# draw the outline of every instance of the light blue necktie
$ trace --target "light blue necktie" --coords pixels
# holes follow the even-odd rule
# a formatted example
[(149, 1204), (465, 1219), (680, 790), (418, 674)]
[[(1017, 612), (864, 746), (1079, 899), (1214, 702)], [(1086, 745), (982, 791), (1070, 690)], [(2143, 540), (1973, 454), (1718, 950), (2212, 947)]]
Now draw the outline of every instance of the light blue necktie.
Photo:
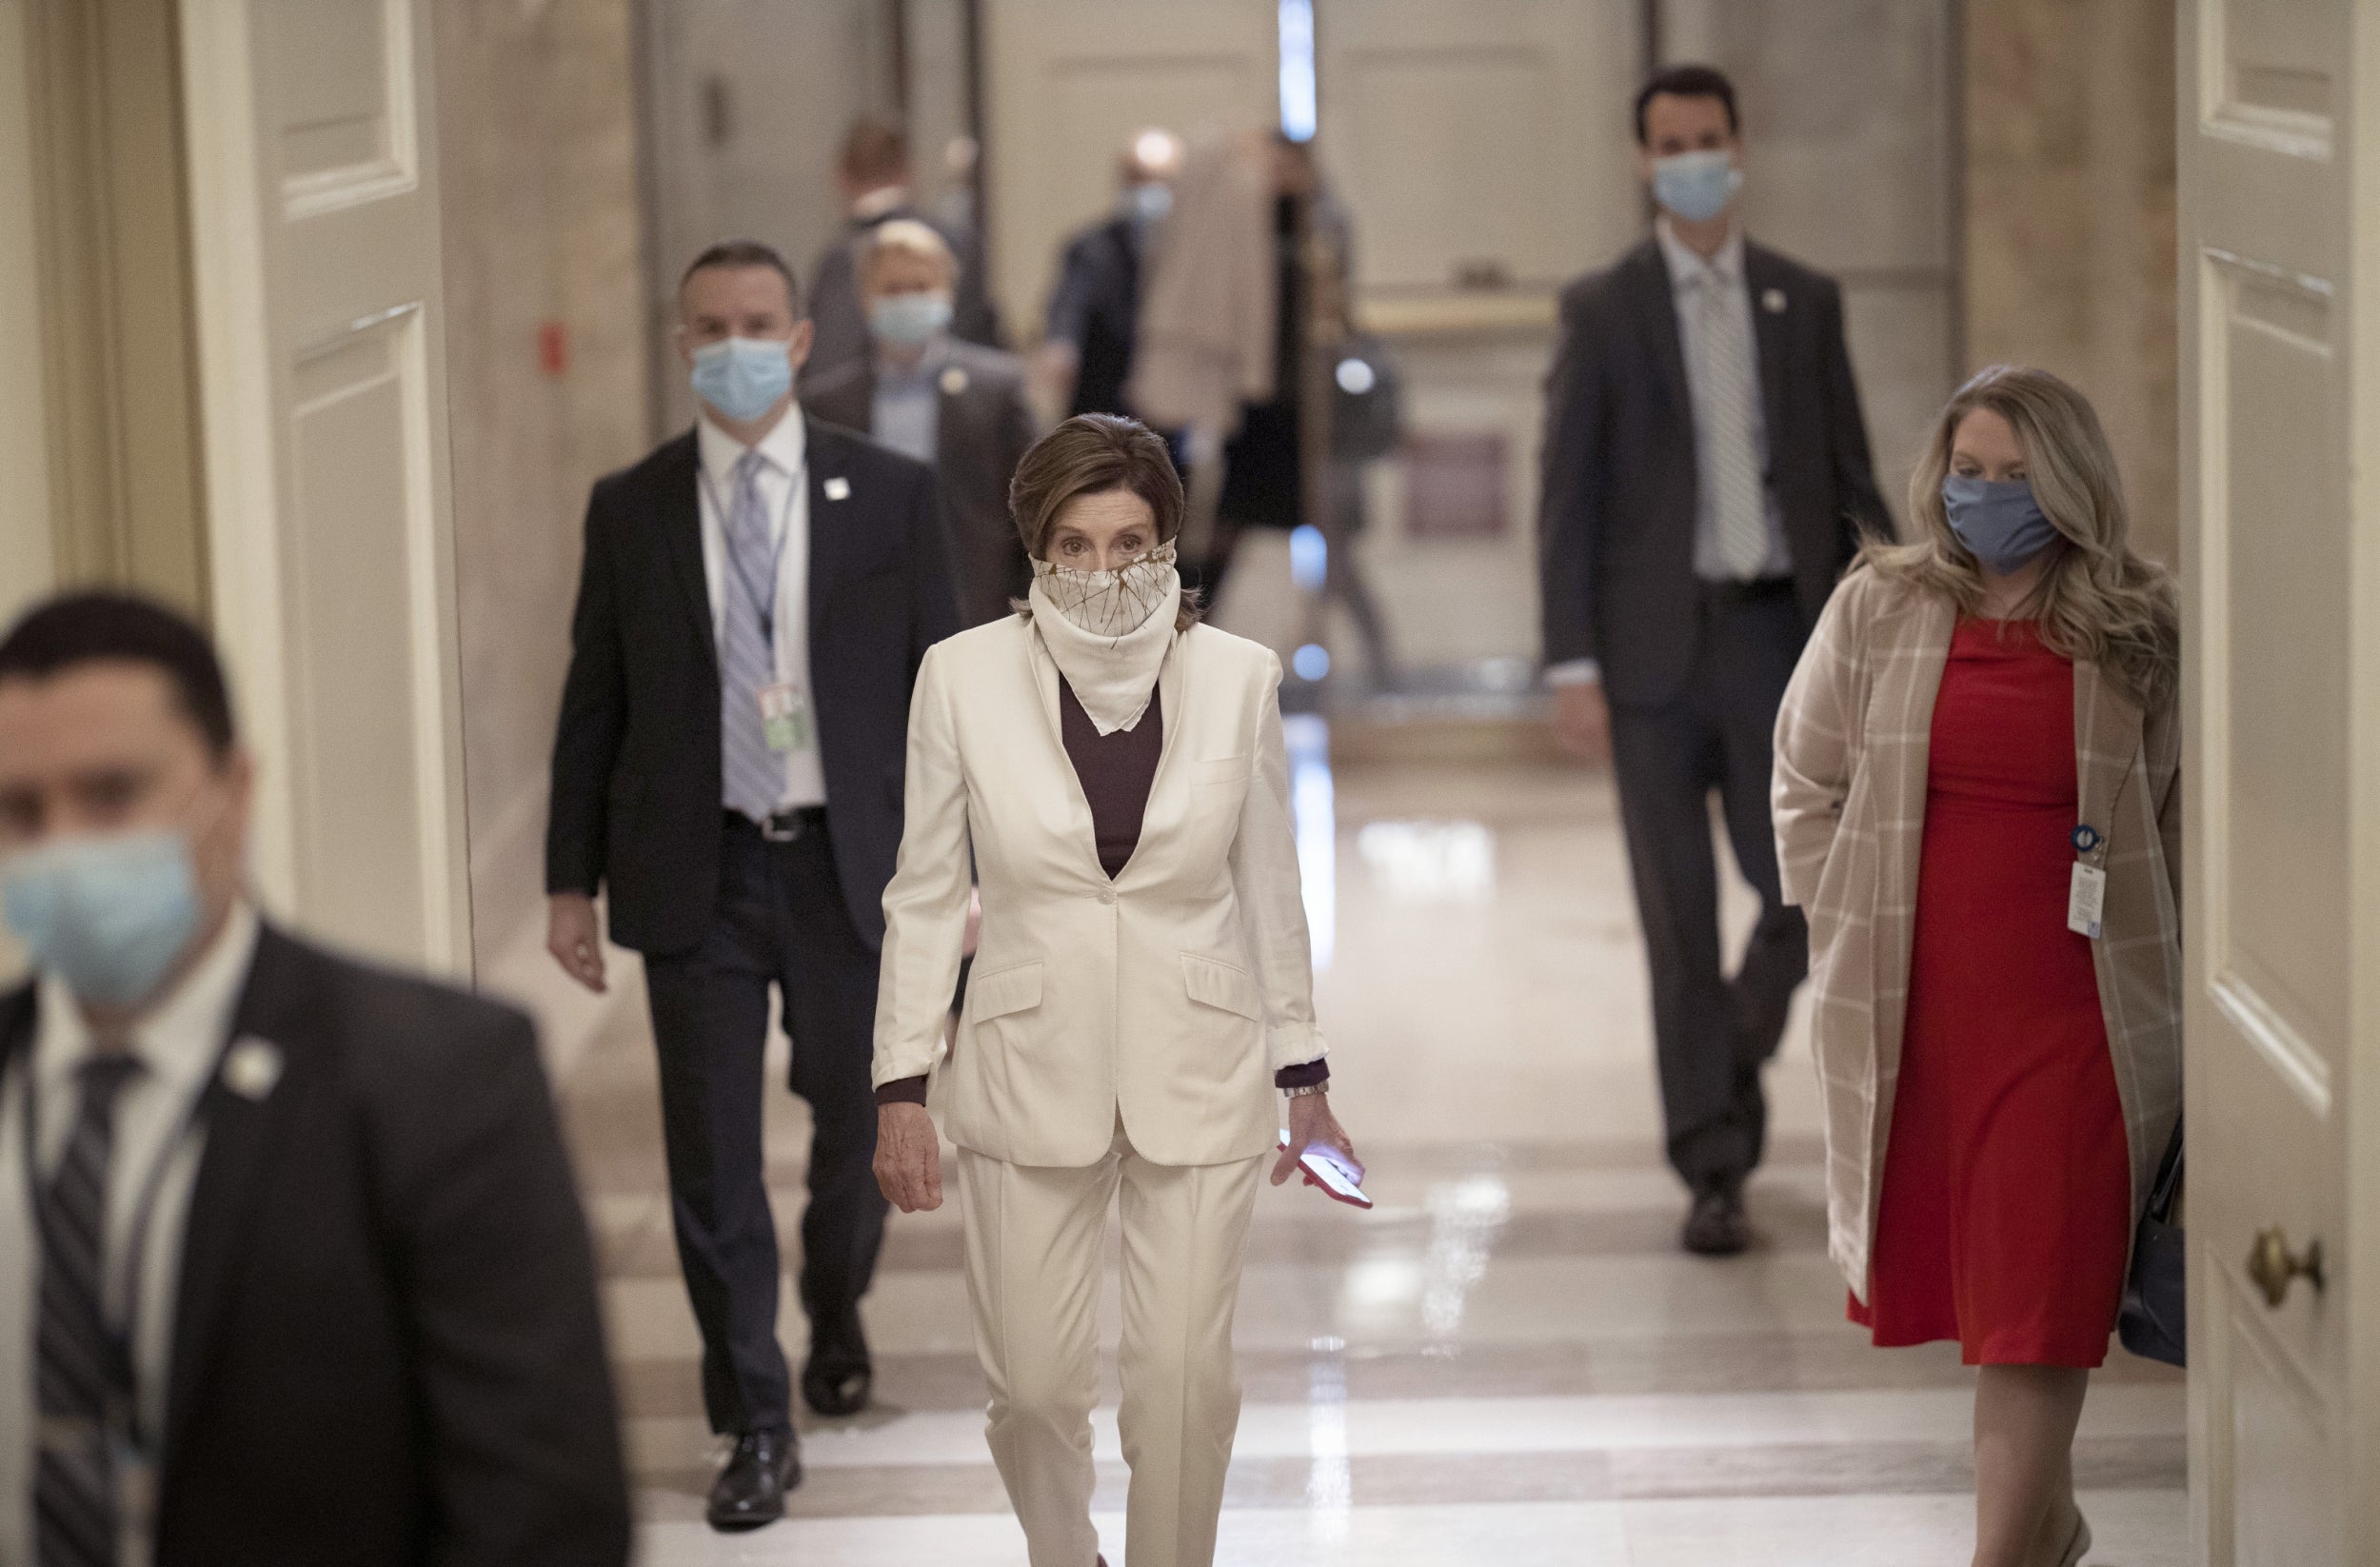
[(766, 744), (758, 693), (777, 682), (772, 638), (777, 563), (758, 478), (767, 460), (755, 450), (747, 450), (735, 464), (730, 509), (724, 521), (726, 549), (724, 625), (720, 644), (724, 804), (759, 823), (777, 811), (785, 790), (784, 765)]

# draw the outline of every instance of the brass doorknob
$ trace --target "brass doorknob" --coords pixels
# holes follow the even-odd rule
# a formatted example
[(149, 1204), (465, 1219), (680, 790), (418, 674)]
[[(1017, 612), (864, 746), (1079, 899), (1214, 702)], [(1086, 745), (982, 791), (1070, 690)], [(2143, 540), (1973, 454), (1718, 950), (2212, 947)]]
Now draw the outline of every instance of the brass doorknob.
[(2302, 1255), (2291, 1253), (2284, 1230), (2274, 1225), (2257, 1233), (2245, 1270), (2271, 1308), (2282, 1305), (2293, 1279), (2304, 1276), (2317, 1293), (2325, 1288), (2323, 1249), (2319, 1239), (2309, 1243)]

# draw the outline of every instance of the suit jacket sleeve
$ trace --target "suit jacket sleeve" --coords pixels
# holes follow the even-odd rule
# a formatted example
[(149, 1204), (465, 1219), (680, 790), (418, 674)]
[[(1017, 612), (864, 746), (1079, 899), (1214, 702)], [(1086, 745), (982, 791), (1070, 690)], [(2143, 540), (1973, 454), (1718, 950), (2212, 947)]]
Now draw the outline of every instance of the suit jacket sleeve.
[(1859, 625), (1863, 599), (1855, 580), (1834, 594), (1800, 659), (1780, 705), (1774, 745), (1773, 811), (1784, 901), (1806, 909), (1815, 904), (1850, 791), (1854, 763), (1854, 738), (1864, 724), (1866, 684)]
[(956, 580), (951, 565), (947, 530), (942, 515), (940, 482), (933, 470), (920, 467), (912, 484), (906, 523), (912, 637), (907, 674), (914, 684), (927, 648), (962, 629)]
[(1838, 524), (1842, 533), (1841, 561), (1846, 565), (1856, 551), (1861, 534), (1890, 540), (1894, 527), (1875, 481), (1863, 413), (1848, 351), (1839, 285), (1829, 279), (1825, 289), (1822, 332), (1822, 380), (1833, 482), (1839, 504)]
[(605, 519), (610, 504), (609, 486), (599, 484), (590, 498), (585, 524), (582, 576), (571, 630), (572, 653), (565, 684), (551, 766), (546, 866), (547, 892), (596, 893), (605, 878), (607, 793), (625, 720), (625, 695), (616, 587)]
[(1312, 1000), (1312, 961), (1290, 805), (1290, 784), (1278, 695), (1280, 668), (1277, 656), (1266, 654), (1265, 693), (1256, 738), (1254, 766), (1231, 856), (1233, 883), (1263, 999), (1269, 1071), (1317, 1060), (1327, 1054)]
[(1598, 657), (1593, 601), (1593, 573), (1600, 522), (1603, 410), (1597, 328), (1587, 298), (1575, 296), (1565, 301), (1560, 343), (1547, 385), (1547, 422), (1543, 444), (1539, 548), (1543, 654), (1548, 665)]
[(473, 1007), (472, 1018), (422, 1058), (429, 1079), (381, 1092), (385, 1231), (392, 1238), (392, 1269), (412, 1328), (420, 1401), (431, 1437), (424, 1458), (437, 1517), (429, 1560), (455, 1566), (494, 1562), (576, 1567), (625, 1562), (629, 1538), (626, 1487), (589, 1240), (528, 1020), (511, 1012)]
[(973, 874), (966, 791), (949, 696), (936, 655), (927, 654), (912, 698), (904, 781), (903, 827), (896, 869), (883, 898), (886, 928), (882, 949), (872, 1079), (877, 1086), (929, 1073), (942, 1053), (943, 1026), (959, 974)]

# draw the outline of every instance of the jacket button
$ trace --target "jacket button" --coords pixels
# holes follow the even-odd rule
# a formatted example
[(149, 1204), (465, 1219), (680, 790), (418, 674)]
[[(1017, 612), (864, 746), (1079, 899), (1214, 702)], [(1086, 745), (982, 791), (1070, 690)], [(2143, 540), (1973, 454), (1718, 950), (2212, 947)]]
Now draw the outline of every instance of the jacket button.
[(1107, 905), (1113, 905), (1117, 900), (1115, 891), (1111, 888), (1102, 890), (1100, 896), (1101, 903)]

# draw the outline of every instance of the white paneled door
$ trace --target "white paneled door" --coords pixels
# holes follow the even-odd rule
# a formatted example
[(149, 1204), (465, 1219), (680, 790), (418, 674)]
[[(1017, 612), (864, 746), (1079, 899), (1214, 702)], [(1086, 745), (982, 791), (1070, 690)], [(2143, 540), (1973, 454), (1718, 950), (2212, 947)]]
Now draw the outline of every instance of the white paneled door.
[(1116, 198), (1118, 160), (1134, 130), (1156, 124), (1188, 135), (1204, 129), (1238, 129), (1278, 123), (1278, 0), (985, 0), (986, 129), (984, 144), (992, 288), (1012, 335), (1023, 342), (1036, 337), (1066, 236), (1110, 210)]
[(2380, 10), (2353, 0), (2193, 0), (2179, 27), (2182, 510), (2186, 575), (2190, 829), (2185, 867), (2190, 1000), (2192, 1489), (2200, 1560), (2221, 1567), (2336, 1567), (2380, 1559), (2380, 1293), (2360, 1279), (2380, 1221)]
[(389, 961), (460, 973), (469, 953), (445, 400), (428, 0), (183, 0), (181, 11), (208, 485), (212, 605), (249, 735), (264, 764), (254, 872), (268, 903), (318, 935)]

